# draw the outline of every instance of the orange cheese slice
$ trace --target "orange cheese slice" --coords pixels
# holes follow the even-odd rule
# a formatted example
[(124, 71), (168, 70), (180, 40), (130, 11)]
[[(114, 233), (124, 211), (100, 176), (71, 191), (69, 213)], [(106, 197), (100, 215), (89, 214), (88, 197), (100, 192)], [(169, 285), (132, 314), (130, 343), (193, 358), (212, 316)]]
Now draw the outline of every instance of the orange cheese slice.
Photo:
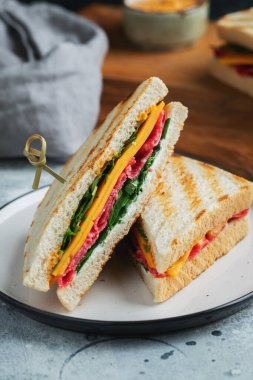
[(217, 58), (217, 59), (220, 64), (229, 65), (253, 65), (253, 55), (245, 54), (227, 53), (226, 54), (226, 55), (222, 57)]
[[(138, 230), (136, 227), (134, 230), (134, 234), (140, 248), (146, 260), (149, 267), (155, 269), (156, 269), (156, 266), (154, 257), (152, 249), (150, 243), (145, 239), (144, 238)], [(176, 277), (181, 269), (183, 267), (189, 256), (190, 252), (188, 252), (177, 260), (165, 273), (170, 276), (172, 277)]]
[(161, 13), (176, 12), (191, 8), (196, 6), (197, 2), (196, 0), (139, 0), (135, 1), (129, 2), (128, 6), (134, 9), (139, 10), (150, 13), (151, 12), (157, 12)]
[(175, 264), (172, 265), (166, 272), (166, 274), (172, 277), (176, 277), (179, 273), (181, 269), (185, 264), (189, 256), (190, 252), (188, 253), (187, 253), (178, 259)]
[(90, 208), (87, 212), (85, 220), (80, 226), (80, 231), (73, 238), (70, 245), (65, 252), (53, 272), (52, 275), (57, 278), (58, 276), (63, 275), (69, 264), (72, 258), (82, 246), (93, 226), (94, 222), (104, 207), (119, 177), (126, 167), (129, 162), (136, 154), (145, 142), (152, 131), (165, 104), (162, 102), (152, 110), (147, 120), (143, 123), (138, 132), (135, 141), (130, 145), (127, 148), (121, 156), (117, 160), (111, 172), (106, 179), (100, 185), (94, 201)]

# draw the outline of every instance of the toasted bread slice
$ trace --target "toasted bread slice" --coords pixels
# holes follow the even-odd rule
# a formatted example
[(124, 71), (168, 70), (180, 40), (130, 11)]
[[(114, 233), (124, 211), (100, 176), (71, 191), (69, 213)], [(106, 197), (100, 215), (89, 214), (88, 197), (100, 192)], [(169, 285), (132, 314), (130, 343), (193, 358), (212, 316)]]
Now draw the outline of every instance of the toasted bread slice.
[(217, 23), (218, 31), (220, 37), (228, 42), (243, 46), (249, 49), (253, 50), (253, 8), (229, 14), (228, 14), (220, 19)]
[(162, 274), (181, 257), (191, 250), (193, 246), (205, 236), (207, 232), (215, 229), (234, 215), (250, 207), (253, 196), (253, 183), (215, 167), (192, 159), (180, 156), (173, 156), (163, 172), (163, 179), (151, 197), (149, 202), (141, 216), (140, 221), (151, 245), (157, 271)]
[(57, 295), (63, 305), (69, 310), (73, 310), (98, 276), (103, 267), (110, 257), (115, 246), (128, 232), (133, 223), (140, 215), (151, 194), (155, 189), (164, 169), (166, 163), (173, 150), (174, 145), (178, 139), (181, 130), (187, 115), (187, 109), (180, 103), (170, 103), (169, 117), (171, 119), (166, 139), (161, 141), (161, 147), (157, 156), (152, 166), (152, 170), (148, 174), (145, 180), (145, 184), (142, 191), (134, 202), (129, 207), (126, 214), (120, 222), (109, 233), (105, 241), (94, 250), (90, 258), (83, 266), (78, 274), (76, 273), (71, 283), (67, 287), (57, 289)]
[(249, 226), (248, 217), (245, 217), (239, 220), (231, 222), (227, 225), (217, 238), (192, 259), (187, 261), (176, 277), (155, 278), (155, 277), (144, 269), (142, 265), (137, 264), (137, 267), (143, 279), (153, 296), (154, 302), (162, 302), (168, 299), (193, 281), (198, 276), (207, 269), (218, 259), (227, 253), (241, 240), (247, 235)]
[(216, 78), (225, 83), (251, 96), (253, 96), (253, 77), (249, 75), (242, 75), (238, 74), (236, 70), (233, 66), (225, 65), (221, 64), (214, 58), (211, 63), (210, 66), (210, 71)]

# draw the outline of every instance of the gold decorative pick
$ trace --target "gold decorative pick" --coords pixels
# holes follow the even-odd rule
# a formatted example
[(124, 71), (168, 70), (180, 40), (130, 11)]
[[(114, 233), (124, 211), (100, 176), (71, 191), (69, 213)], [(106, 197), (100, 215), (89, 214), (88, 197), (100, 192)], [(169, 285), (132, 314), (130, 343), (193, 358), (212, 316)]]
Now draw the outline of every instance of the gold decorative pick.
[[(54, 176), (56, 179), (62, 183), (64, 183), (66, 180), (46, 165), (46, 150), (47, 146), (46, 141), (41, 135), (37, 134), (32, 134), (28, 139), (25, 145), (24, 152), (23, 151), (24, 154), (27, 158), (30, 164), (36, 167), (36, 171), (34, 180), (32, 188), (36, 190), (37, 189), (38, 189), (40, 179), (42, 171), (43, 170), (47, 171), (50, 175)], [(31, 147), (32, 142), (36, 140), (39, 140), (41, 143), (41, 151), (38, 150)]]

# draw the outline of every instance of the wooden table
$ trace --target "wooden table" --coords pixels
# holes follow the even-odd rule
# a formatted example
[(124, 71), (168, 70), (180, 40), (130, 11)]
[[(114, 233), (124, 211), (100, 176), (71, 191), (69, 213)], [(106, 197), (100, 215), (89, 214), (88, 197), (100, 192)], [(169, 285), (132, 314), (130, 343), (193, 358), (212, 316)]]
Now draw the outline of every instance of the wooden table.
[(212, 55), (210, 47), (219, 42), (215, 32), (214, 25), (210, 25), (206, 34), (194, 47), (174, 52), (149, 52), (141, 51), (127, 41), (122, 28), (122, 15), (121, 8), (111, 6), (93, 5), (84, 9), (81, 14), (98, 24), (107, 32), (110, 42), (110, 49), (105, 61), (103, 69), (104, 83), (100, 121), (104, 118), (113, 106), (132, 91), (139, 82), (151, 76), (159, 76), (168, 86), (170, 90), (168, 99), (180, 101), (189, 108), (189, 116), (184, 131), (176, 148), (177, 152), (207, 161), (253, 180), (253, 99), (214, 79), (208, 72), (208, 66)]

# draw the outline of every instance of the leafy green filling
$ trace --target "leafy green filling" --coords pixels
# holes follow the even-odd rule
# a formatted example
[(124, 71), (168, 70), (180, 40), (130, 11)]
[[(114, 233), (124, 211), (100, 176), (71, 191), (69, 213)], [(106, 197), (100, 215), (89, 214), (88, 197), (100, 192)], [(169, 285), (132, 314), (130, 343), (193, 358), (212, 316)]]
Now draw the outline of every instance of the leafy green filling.
[[(142, 190), (143, 184), (148, 173), (149, 169), (152, 165), (160, 149), (161, 145), (160, 142), (154, 149), (151, 155), (144, 166), (140, 173), (136, 178), (132, 180), (128, 179), (120, 191), (117, 199), (113, 207), (106, 227), (100, 234), (98, 239), (88, 251), (80, 262), (77, 267), (77, 272), (79, 272), (83, 265), (89, 258), (96, 247), (102, 243), (105, 239), (108, 233), (116, 224), (120, 223), (122, 219), (126, 213), (128, 208), (131, 203), (135, 201), (138, 195)], [(170, 119), (166, 120), (161, 138), (161, 140), (165, 138), (169, 127)]]
[(95, 178), (93, 182), (82, 198), (72, 218), (69, 226), (64, 236), (60, 251), (63, 254), (71, 243), (72, 239), (80, 230), (80, 225), (85, 219), (86, 214), (88, 210), (92, 204), (96, 195), (98, 188), (103, 179), (107, 177), (113, 168), (115, 164), (116, 159), (123, 154), (124, 151), (135, 141), (137, 133), (139, 129), (143, 122), (138, 123), (134, 132), (130, 137), (125, 146), (106, 164), (104, 168), (99, 175)]
[(136, 227), (138, 232), (141, 236), (143, 240), (143, 246), (145, 250), (145, 252), (149, 253), (150, 251), (151, 253), (151, 246), (149, 242), (149, 240), (143, 229), (143, 228), (138, 221), (136, 224)]

